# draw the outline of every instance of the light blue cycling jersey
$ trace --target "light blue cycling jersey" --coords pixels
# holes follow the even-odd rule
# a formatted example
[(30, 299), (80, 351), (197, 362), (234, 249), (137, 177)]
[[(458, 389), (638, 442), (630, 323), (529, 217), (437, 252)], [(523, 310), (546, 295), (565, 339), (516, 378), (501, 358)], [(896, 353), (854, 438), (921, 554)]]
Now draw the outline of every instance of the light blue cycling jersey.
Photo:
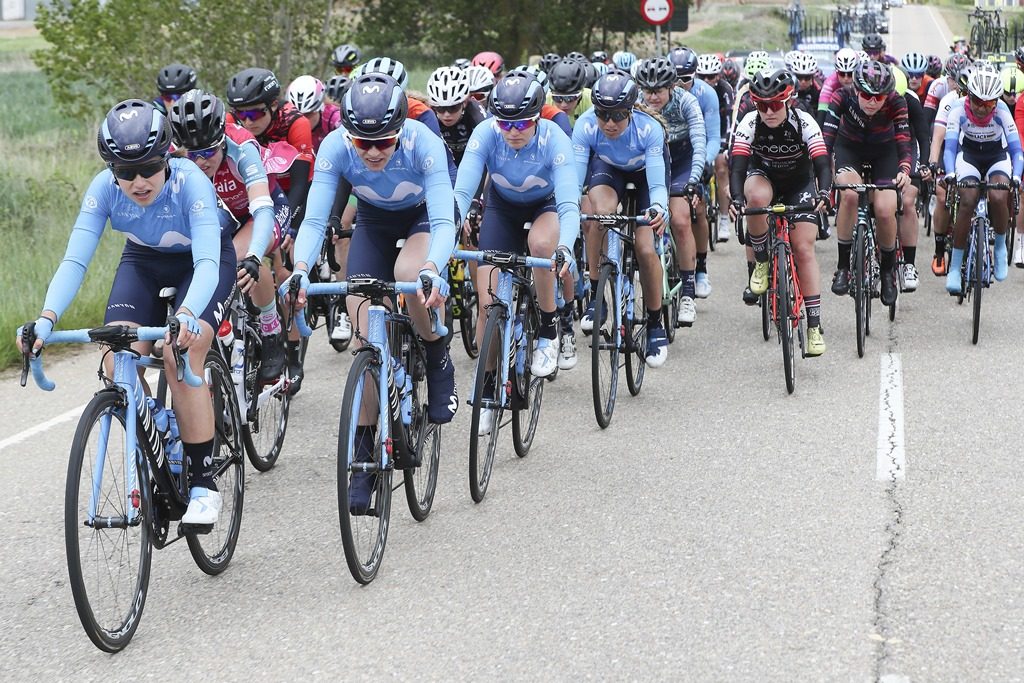
[(668, 200), (664, 154), (665, 135), (662, 125), (652, 117), (634, 109), (628, 125), (621, 135), (613, 140), (608, 138), (602, 133), (593, 108), (579, 117), (574, 127), (572, 139), (578, 179), (581, 188), (585, 182), (591, 153), (613, 167), (629, 172), (645, 168), (651, 202), (667, 210)]
[(672, 87), (670, 100), (659, 112), (666, 121), (668, 128), (667, 138), (670, 149), (689, 143), (691, 157), (699, 163), (691, 163), (690, 183), (700, 184), (704, 165), (698, 162), (706, 157), (707, 140), (703, 114), (698, 101), (694, 95), (680, 87)]
[(537, 122), (534, 137), (521, 150), (514, 150), (506, 143), (494, 119), (484, 120), (473, 130), (459, 169), (455, 189), (455, 196), (460, 215), (467, 215), (473, 198), (486, 168), (493, 188), (502, 198), (513, 204), (527, 205), (542, 201), (554, 193), (560, 221), (559, 244), (571, 250), (578, 235), (580, 224), (579, 198), (581, 193), (573, 163), (572, 143), (559, 125), (542, 117)]
[(109, 169), (105, 169), (94, 178), (85, 194), (79, 215), (74, 225), (64, 257), (48, 288), (43, 308), (61, 315), (70, 304), (80, 287), (108, 220), (115, 231), (126, 233), (128, 240), (164, 253), (192, 253), (195, 274), (181, 305), (197, 317), (205, 310), (218, 284), (221, 246), (221, 229), (217, 212), (217, 198), (212, 183), (194, 163), (184, 158), (170, 158), (170, 175), (154, 202), (146, 207), (139, 206), (121, 190)]
[(1020, 178), (1024, 164), (1021, 141), (1015, 124), (1013, 115), (1003, 101), (999, 100), (991, 120), (986, 124), (978, 124), (971, 120), (966, 110), (967, 98), (961, 98), (952, 105), (948, 116), (943, 156), (944, 166), (947, 170), (956, 169), (956, 156), (961, 150), (973, 152), (980, 155), (1001, 154), (1004, 150), (1008, 151), (1012, 167), (1013, 177)]
[(381, 172), (369, 170), (358, 155), (344, 129), (337, 129), (326, 136), (318, 153), (305, 216), (296, 239), (295, 252), (297, 260), (312, 265), (315, 261), (324, 237), (324, 227), (335, 198), (339, 182), (343, 178), (351, 184), (353, 192), (359, 200), (380, 209), (396, 211), (415, 207), (425, 201), (430, 223), (431, 241), (427, 260), (442, 268), (447, 264), (455, 245), (454, 194), (443, 140), (425, 125), (415, 120), (406, 120), (401, 130), (399, 146)]
[(700, 105), (704, 120), (706, 137), (705, 159), (707, 164), (713, 164), (720, 150), (721, 144), (721, 126), (720, 105), (717, 93), (713, 87), (698, 79), (694, 79), (690, 93), (696, 97)]

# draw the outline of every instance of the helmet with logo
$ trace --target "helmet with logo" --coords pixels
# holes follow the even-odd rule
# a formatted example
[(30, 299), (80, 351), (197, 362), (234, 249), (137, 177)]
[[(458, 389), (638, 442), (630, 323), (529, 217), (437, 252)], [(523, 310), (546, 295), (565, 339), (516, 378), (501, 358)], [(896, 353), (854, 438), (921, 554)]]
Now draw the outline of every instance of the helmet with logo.
[(353, 68), (359, 63), (361, 56), (359, 49), (352, 45), (348, 44), (344, 44), (336, 47), (332, 54), (332, 60), (334, 67), (338, 69), (345, 68)]
[(772, 71), (763, 70), (754, 75), (750, 83), (750, 92), (753, 99), (761, 101), (781, 101), (785, 102), (791, 99), (794, 91), (793, 81), (789, 72), (783, 68)]
[(894, 90), (895, 81), (891, 71), (887, 65), (879, 61), (872, 60), (858, 66), (854, 73), (854, 88), (858, 91), (870, 95), (888, 94)]
[(326, 96), (336, 103), (340, 104), (351, 83), (351, 78), (339, 74), (331, 77), (325, 87)]
[(616, 70), (604, 75), (595, 83), (591, 96), (594, 107), (601, 110), (627, 110), (632, 108), (638, 98), (639, 90), (636, 83), (626, 72)]
[(556, 63), (549, 71), (548, 78), (551, 92), (555, 94), (576, 94), (581, 92), (585, 86), (588, 74), (585, 64), (578, 61), (565, 58)]
[(248, 68), (234, 75), (229, 81), (226, 93), (227, 102), (231, 107), (236, 108), (262, 104), (268, 106), (277, 101), (280, 95), (280, 84), (274, 73), (267, 69), (261, 68)]
[(171, 126), (166, 117), (150, 103), (136, 98), (119, 102), (107, 114), (99, 129), (97, 138), (98, 150), (103, 161), (109, 165), (118, 164), (142, 164), (155, 159), (161, 159), (167, 156), (172, 140)]
[(842, 48), (836, 54), (834, 65), (837, 72), (850, 73), (854, 72), (861, 61), (855, 51), (850, 48)]
[(325, 94), (325, 86), (320, 80), (310, 75), (302, 75), (294, 80), (289, 86), (287, 93), (288, 100), (298, 112), (304, 114), (322, 111)]
[(620, 69), (627, 71), (637, 62), (637, 57), (634, 53), (627, 51), (616, 51), (612, 57), (613, 64)]
[(354, 75), (356, 77), (364, 74), (377, 73), (381, 73), (391, 77), (405, 90), (408, 80), (408, 74), (402, 62), (386, 57), (378, 57), (370, 60), (359, 68)]
[(205, 149), (215, 146), (223, 140), (225, 132), (225, 108), (222, 102), (215, 96), (198, 89), (194, 89), (187, 92), (172, 105), (169, 114), (169, 119), (175, 144), (186, 149)]
[(723, 66), (722, 59), (716, 54), (709, 53), (700, 55), (698, 59), (697, 74), (705, 76), (712, 76), (721, 73)]
[(686, 76), (691, 76), (696, 73), (698, 65), (698, 58), (696, 54), (692, 49), (685, 47), (677, 47), (670, 51), (668, 55), (669, 61), (674, 65), (677, 78), (682, 78)]
[(440, 67), (431, 73), (427, 81), (426, 88), (429, 104), (435, 107), (449, 107), (459, 105), (468, 98), (470, 92), (465, 70), (454, 67)]
[(341, 111), (341, 123), (352, 136), (364, 138), (384, 138), (397, 134), (405, 121), (408, 110), (408, 100), (404, 91), (395, 79), (383, 73), (366, 73), (354, 79), (342, 102)]
[(522, 120), (531, 119), (539, 115), (545, 100), (545, 95), (543, 87), (534, 74), (523, 70), (513, 70), (499, 80), (489, 95), (487, 105), (488, 109), (496, 118), (506, 120)]
[(472, 61), (473, 65), (483, 66), (489, 69), (496, 78), (504, 70), (504, 61), (499, 53), (491, 51), (484, 51), (475, 55)]
[(672, 86), (676, 80), (676, 74), (674, 66), (665, 58), (655, 58), (642, 60), (639, 65), (635, 79), (639, 87), (649, 90), (655, 90)]
[(900, 59), (900, 65), (910, 77), (919, 77), (923, 76), (928, 67), (928, 58), (923, 54), (916, 52), (908, 52)]
[(161, 93), (176, 94), (182, 94), (196, 87), (197, 77), (195, 70), (187, 65), (175, 63), (165, 66), (159, 71), (156, 80), (158, 89)]

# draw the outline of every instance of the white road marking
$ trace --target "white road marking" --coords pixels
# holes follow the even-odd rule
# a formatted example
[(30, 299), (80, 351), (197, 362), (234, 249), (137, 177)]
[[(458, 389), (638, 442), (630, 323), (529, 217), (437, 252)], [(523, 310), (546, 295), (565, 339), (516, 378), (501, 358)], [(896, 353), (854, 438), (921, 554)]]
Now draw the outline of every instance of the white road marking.
[(36, 425), (19, 433), (0, 441), (0, 451), (10, 446), (21, 442), (39, 433), (44, 432), (61, 423), (80, 416), (83, 412), (85, 408), (85, 403), (83, 405), (73, 408), (46, 421)]
[(925, 9), (943, 40), (944, 45), (952, 45), (952, 33), (947, 33), (944, 27), (944, 22), (941, 22), (937, 19), (935, 14), (936, 10), (932, 7), (926, 6)]
[(881, 354), (880, 388), (876, 469), (876, 480), (887, 481), (904, 478), (906, 466), (905, 459), (903, 395), (902, 369), (900, 355), (896, 353)]

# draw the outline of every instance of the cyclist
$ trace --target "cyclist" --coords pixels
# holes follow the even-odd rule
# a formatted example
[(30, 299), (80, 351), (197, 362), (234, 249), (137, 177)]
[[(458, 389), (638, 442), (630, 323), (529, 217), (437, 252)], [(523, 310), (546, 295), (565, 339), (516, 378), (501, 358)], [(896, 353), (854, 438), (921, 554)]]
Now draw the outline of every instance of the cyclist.
[(900, 65), (907, 76), (909, 89), (914, 92), (922, 103), (926, 99), (930, 84), (934, 79), (927, 75), (927, 69), (929, 64), (928, 59), (925, 55), (917, 52), (908, 52), (900, 59)]
[(563, 58), (557, 53), (550, 52), (543, 55), (540, 61), (540, 68), (550, 75), (550, 72), (553, 66), (559, 62)]
[(592, 51), (590, 58), (590, 62), (595, 63), (601, 63), (606, 65), (610, 65), (611, 61), (606, 51), (602, 50)]
[[(653, 214), (649, 226), (636, 226), (634, 243), (648, 319), (645, 359), (650, 367), (661, 367), (668, 358), (667, 336), (661, 321), (662, 283), (663, 274), (654, 239), (655, 233), (659, 236), (666, 226), (668, 204), (665, 136), (661, 124), (654, 118), (633, 108), (638, 99), (639, 89), (631, 77), (620, 71), (612, 71), (599, 79), (592, 92), (594, 107), (577, 120), (572, 137), (579, 184), (590, 188), (588, 194), (594, 213), (615, 213), (627, 182), (633, 182), (639, 190), (639, 206), (648, 205)], [(588, 264), (598, 264), (603, 238), (600, 228), (588, 224), (585, 229)], [(593, 329), (593, 300), (590, 306), (581, 323), (582, 331)], [(591, 268), (591, 291), (597, 290), (596, 268)]]
[(483, 51), (474, 56), (472, 60), (472, 64), (478, 66), (482, 66), (488, 69), (496, 80), (501, 78), (504, 73), (504, 61), (501, 55), (496, 52), (490, 51)]
[(795, 78), (797, 83), (795, 94), (801, 108), (813, 116), (817, 113), (821, 89), (815, 80), (818, 69), (817, 61), (811, 54), (804, 52), (797, 52), (793, 57), (788, 68)]
[(734, 89), (737, 88), (740, 72), (734, 60), (730, 59), (724, 59), (721, 73), (724, 80), (726, 80)]
[(493, 73), (486, 67), (482, 66), (473, 65), (465, 69), (470, 92), (470, 96), (478, 103), (484, 103), (489, 93), (494, 86), (495, 80)]
[(926, 74), (933, 80), (941, 77), (944, 65), (942, 59), (937, 55), (928, 55), (928, 65), (926, 69)]
[(903, 213), (898, 217), (900, 242), (902, 250), (903, 291), (910, 292), (916, 291), (919, 284), (919, 276), (916, 266), (916, 252), (919, 234), (919, 219), (916, 205), (922, 182), (928, 182), (931, 178), (931, 170), (926, 160), (930, 157), (930, 131), (926, 114), (917, 95), (909, 86), (908, 78), (900, 67), (892, 68), (896, 94), (904, 97), (907, 107), (909, 128), (912, 141), (912, 153), (911, 168), (916, 168), (920, 177), (912, 179), (902, 190), (903, 200)]
[(329, 79), (325, 86), (325, 95), (328, 100), (339, 107), (342, 99), (350, 84), (350, 77), (339, 75), (335, 75)]
[[(834, 151), (837, 184), (861, 183), (861, 167), (864, 162), (871, 162), (875, 184), (893, 183), (901, 189), (908, 183), (911, 169), (911, 146), (906, 101), (895, 92), (893, 75), (887, 65), (873, 60), (859, 65), (855, 71), (853, 92), (844, 89), (833, 92), (824, 130), (825, 142), (830, 151)], [(898, 292), (895, 273), (896, 198), (892, 192), (875, 192), (872, 199), (877, 229), (877, 242), (881, 251), (881, 301), (886, 307), (895, 302)], [(858, 195), (852, 191), (843, 191), (837, 218), (838, 264), (832, 285), (833, 294), (844, 295), (848, 294), (850, 277), (850, 256), (853, 244), (853, 229), (858, 206)]]
[(289, 212), (286, 198), (275, 182), (268, 178), (261, 156), (261, 150), (254, 137), (238, 124), (225, 125), (225, 107), (217, 97), (197, 89), (188, 92), (171, 107), (169, 119), (175, 145), (209, 177), (228, 215), (220, 224), (233, 241), (238, 269), (238, 283), (259, 310), (262, 361), (259, 374), (262, 381), (274, 381), (281, 373), (285, 360), (281, 336), (282, 329), (277, 310), (273, 278), (262, 260), (278, 242)]
[(344, 44), (337, 47), (332, 54), (332, 61), (336, 74), (346, 76), (350, 76), (352, 72), (361, 60), (361, 54), (358, 48), (349, 44)]
[(844, 88), (852, 88), (854, 72), (861, 61), (856, 52), (849, 48), (844, 48), (837, 51), (834, 65), (835, 71), (826, 78), (819, 95), (817, 115), (818, 126), (823, 128), (825, 120), (834, 91)]
[(548, 76), (549, 93), (546, 100), (565, 113), (569, 118), (570, 124), (574, 126), (577, 119), (584, 112), (590, 109), (592, 105), (590, 88), (585, 87), (587, 72), (584, 64), (576, 60), (562, 59), (550, 68)]
[[(174, 316), (181, 327), (175, 343), (188, 351), (192, 372), (202, 378), (206, 356), (235, 282), (235, 253), (228, 233), (220, 231), (213, 185), (195, 165), (186, 159), (168, 157), (172, 134), (167, 118), (150, 103), (135, 99), (118, 103), (107, 114), (96, 136), (100, 156), (108, 166), (90, 182), (62, 261), (49, 285), (40, 317), (27, 325), (35, 353), (39, 351), (78, 291), (109, 219), (111, 228), (128, 236), (111, 288), (104, 323), (137, 326), (165, 325), (166, 309), (158, 294), (161, 287), (178, 287)], [(165, 354), (166, 379), (171, 392), (190, 477), (190, 502), (181, 522), (191, 525), (215, 525), (222, 503), (213, 477), (214, 414), (208, 386), (193, 388), (176, 380), (173, 355)], [(151, 342), (136, 342), (132, 348), (141, 354), (149, 354)]]
[(157, 86), (159, 93), (159, 98), (153, 101), (154, 106), (162, 113), (166, 115), (173, 103), (186, 92), (196, 87), (197, 81), (197, 74), (193, 68), (183, 64), (176, 63), (165, 66), (157, 74)]
[(885, 52), (886, 46), (884, 41), (880, 35), (876, 33), (870, 33), (863, 36), (861, 43), (862, 49), (867, 54), (867, 59), (881, 62), (890, 65), (898, 65), (898, 60)]
[[(572, 249), (579, 232), (579, 192), (570, 139), (558, 126), (540, 115), (544, 100), (543, 88), (535, 75), (523, 70), (512, 70), (497, 83), (489, 98), (488, 109), (494, 118), (474, 130), (456, 182), (455, 195), (460, 214), (468, 214), (470, 204), (486, 171), (491, 177), (479, 241), (480, 249), (524, 253), (543, 258), (555, 258), (560, 252), (566, 260), (559, 277), (568, 283), (562, 288), (568, 298), (573, 296), (574, 286), (569, 270), (572, 260)], [(573, 299), (566, 300), (560, 312), (556, 307), (554, 273), (535, 270), (534, 277), (540, 314), (540, 326), (530, 372), (537, 377), (548, 377), (558, 368), (571, 369), (577, 362), (572, 325)], [(490, 289), (494, 282), (494, 266), (480, 264), (476, 276), (480, 310), (485, 310), (492, 302)], [(492, 410), (481, 417), (480, 435), (489, 433), (494, 414)], [(560, 340), (556, 324), (559, 312), (562, 322)], [(483, 325), (477, 329), (478, 344), (482, 344)], [(493, 375), (486, 390), (494, 392)], [(523, 228), (528, 221), (531, 225), (527, 232)]]
[(722, 61), (717, 54), (703, 54), (698, 57), (697, 77), (714, 89), (718, 98), (720, 119), (720, 149), (714, 160), (714, 169), (716, 180), (717, 196), (713, 199), (718, 202), (719, 214), (718, 240), (727, 241), (731, 230), (728, 213), (729, 199), (728, 189), (729, 179), (729, 172), (726, 152), (728, 144), (728, 140), (724, 132), (731, 129), (730, 120), (735, 94), (731, 85), (721, 77)]
[(440, 67), (429, 75), (426, 86), (428, 102), (438, 119), (442, 137), (453, 155), (456, 165), (460, 164), (472, 131), (486, 118), (486, 114), (475, 101), (471, 101), (468, 78), (465, 71), (454, 67)]
[(695, 282), (696, 246), (691, 223), (690, 202), (698, 203), (700, 198), (700, 185), (706, 141), (703, 114), (696, 99), (692, 94), (677, 86), (674, 66), (663, 57), (641, 61), (636, 80), (641, 89), (646, 105), (665, 119), (667, 141), (670, 158), (669, 191), (670, 226), (677, 245), (677, 260), (682, 281), (681, 295), (676, 324), (690, 327), (695, 321)]
[(616, 51), (612, 57), (612, 64), (619, 69), (629, 72), (633, 66), (638, 61), (637, 57), (633, 52), (627, 51)]
[[(819, 356), (827, 350), (820, 322), (820, 275), (814, 251), (817, 234), (817, 213), (830, 208), (831, 165), (821, 131), (812, 115), (793, 105), (794, 87), (788, 71), (778, 70), (772, 72), (762, 71), (751, 81), (751, 94), (757, 111), (747, 114), (737, 126), (731, 150), (733, 162), (731, 173), (732, 213), (737, 214), (744, 204), (756, 207), (764, 207), (774, 203), (797, 204), (816, 202), (816, 209), (792, 217), (790, 236), (807, 316), (807, 356)], [(767, 292), (770, 278), (767, 217), (751, 216), (748, 220), (749, 239), (756, 263), (749, 277), (749, 288), (756, 297)]]
[[(1024, 72), (1017, 66), (1006, 65), (1002, 71), (1002, 75), (1004, 90), (1002, 100), (1014, 115), (1014, 120), (1019, 133), (1024, 127), (1024, 106), (1017, 106), (1021, 103), (1020, 94), (1024, 89)], [(1024, 229), (1024, 205), (1022, 205), (1017, 216), (1017, 232), (1012, 260), (1015, 266), (1019, 268), (1024, 268), (1024, 241), (1022, 237)]]
[(930, 83), (927, 95), (923, 103), (931, 123), (934, 123), (939, 109), (939, 105), (944, 99), (947, 93), (956, 91), (959, 74), (970, 62), (967, 57), (959, 54), (953, 54), (946, 61), (944, 67), (945, 78), (936, 78)]
[(340, 108), (335, 104), (325, 101), (326, 90), (322, 81), (310, 75), (303, 75), (294, 80), (288, 87), (287, 98), (293, 107), (309, 121), (310, 125), (314, 152), (318, 150), (326, 135), (340, 126)]
[[(1000, 98), (1003, 91), (1001, 74), (990, 70), (972, 69), (967, 82), (968, 96), (954, 104), (950, 112), (945, 135), (944, 163), (945, 169), (954, 169), (943, 180), (951, 188), (960, 180), (985, 181), (995, 183), (1005, 183), (1011, 179), (1014, 186), (1019, 187), (1024, 158), (1018, 133), (1012, 114)], [(956, 189), (960, 197), (960, 204), (954, 225), (953, 246), (945, 288), (951, 294), (961, 294), (961, 267), (971, 221), (978, 201), (979, 189), (962, 187)], [(994, 249), (994, 276), (998, 282), (1007, 277), (1007, 262), (1005, 234), (1009, 217), (1008, 193), (1004, 190), (990, 190), (988, 194), (991, 222), (996, 233)]]

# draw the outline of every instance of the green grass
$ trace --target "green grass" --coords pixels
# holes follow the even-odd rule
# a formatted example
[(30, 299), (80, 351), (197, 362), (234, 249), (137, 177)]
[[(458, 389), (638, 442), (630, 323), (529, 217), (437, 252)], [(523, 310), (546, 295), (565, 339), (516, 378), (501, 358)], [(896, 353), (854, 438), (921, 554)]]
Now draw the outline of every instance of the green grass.
[(699, 52), (723, 52), (734, 49), (748, 49), (789, 50), (788, 25), (779, 6), (724, 5), (712, 2), (699, 13), (691, 11), (690, 18), (691, 30), (681, 34), (673, 34), (673, 44), (682, 43)]
[[(39, 315), (47, 285), (62, 257), (86, 187), (102, 166), (95, 151), (95, 129), (61, 117), (57, 112), (44, 77), (32, 66), (29, 51), (40, 47), (40, 38), (0, 38), (0, 90), (6, 94), (0, 100), (0, 177), (0, 238), (5, 246), (4, 268), (0, 269), (0, 294), (4, 303), (0, 310), (0, 335), (7, 339), (0, 346), (0, 370), (21, 361), (11, 340), (18, 325)], [(101, 323), (112, 274), (124, 239), (111, 233), (106, 235), (90, 267), (84, 285), (61, 322), (61, 327), (81, 327)]]

